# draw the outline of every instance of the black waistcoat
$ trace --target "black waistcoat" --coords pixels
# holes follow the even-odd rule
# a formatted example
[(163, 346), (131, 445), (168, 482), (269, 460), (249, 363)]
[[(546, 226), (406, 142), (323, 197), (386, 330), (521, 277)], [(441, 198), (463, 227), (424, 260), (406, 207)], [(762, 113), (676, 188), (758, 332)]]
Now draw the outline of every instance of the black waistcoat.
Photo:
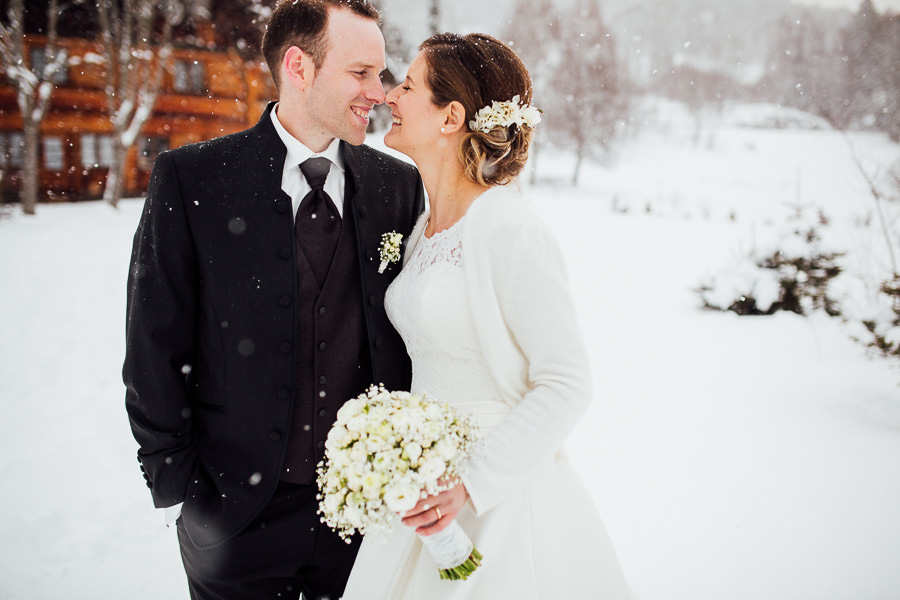
[(294, 405), (281, 480), (309, 485), (315, 481), (315, 466), (324, 456), (324, 442), (342, 404), (365, 390), (372, 382), (371, 362), (368, 347), (354, 212), (351, 205), (353, 192), (351, 177), (347, 177), (341, 231), (330, 269), (321, 290), (298, 244), (296, 250), (298, 277), (297, 310), (298, 336), (297, 365)]

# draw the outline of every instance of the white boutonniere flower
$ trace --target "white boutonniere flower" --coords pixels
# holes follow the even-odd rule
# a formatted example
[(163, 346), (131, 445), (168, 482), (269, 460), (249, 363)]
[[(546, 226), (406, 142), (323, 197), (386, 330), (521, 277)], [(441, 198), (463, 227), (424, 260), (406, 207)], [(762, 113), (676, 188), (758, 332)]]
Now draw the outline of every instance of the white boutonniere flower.
[(378, 272), (382, 274), (390, 263), (394, 263), (399, 261), (401, 257), (400, 249), (402, 244), (403, 236), (395, 231), (382, 234), (382, 240), (379, 249), (380, 263)]

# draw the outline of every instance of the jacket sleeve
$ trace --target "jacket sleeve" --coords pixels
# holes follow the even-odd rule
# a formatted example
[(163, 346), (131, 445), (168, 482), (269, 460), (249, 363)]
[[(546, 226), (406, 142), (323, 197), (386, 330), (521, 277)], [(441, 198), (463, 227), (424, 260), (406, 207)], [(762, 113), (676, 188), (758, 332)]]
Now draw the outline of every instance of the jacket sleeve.
[(141, 219), (135, 235), (128, 279), (126, 319), (126, 351), (122, 376), (126, 387), (126, 407), (133, 434), (139, 446), (138, 458), (156, 507), (167, 507), (183, 501), (188, 482), (197, 460), (188, 391), (194, 344), (194, 330), (198, 277), (195, 251), (183, 204), (176, 168), (171, 156), (165, 152), (155, 162)]
[[(471, 459), (463, 478), (476, 513), (481, 514), (520, 491), (533, 479), (543, 463), (552, 460), (586, 409), (591, 395), (590, 369), (568, 284), (563, 256), (547, 228), (536, 216), (526, 210), (511, 219), (498, 215), (503, 224), (477, 231), (472, 238), (475, 253), (466, 250), (466, 269), (470, 268), (470, 258), (479, 263), (474, 267), (486, 274), (472, 299), (489, 309), (484, 314), (493, 314), (491, 331), (482, 337), (482, 345), (496, 343), (500, 338), (511, 340), (510, 351), (498, 353), (493, 347), (487, 355), (495, 358), (490, 365), (496, 379), (507, 379), (505, 389), (519, 389), (517, 402), (504, 420), (485, 434), (483, 448)], [(496, 357), (511, 355), (519, 359), (497, 363)]]

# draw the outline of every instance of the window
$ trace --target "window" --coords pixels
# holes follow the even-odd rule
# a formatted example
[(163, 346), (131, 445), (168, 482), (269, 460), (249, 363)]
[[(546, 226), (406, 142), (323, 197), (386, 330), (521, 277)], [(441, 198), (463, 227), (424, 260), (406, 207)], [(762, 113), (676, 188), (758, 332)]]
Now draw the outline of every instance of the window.
[[(42, 73), (47, 63), (45, 47), (32, 47), (30, 50), (31, 66), (32, 72), (36, 74), (39, 79), (43, 80)], [(61, 57), (63, 64), (61, 68), (56, 71), (50, 79), (50, 81), (56, 84), (63, 84), (68, 82), (68, 76), (67, 53), (65, 49), (59, 48), (56, 50)]]
[(159, 154), (169, 149), (169, 139), (162, 137), (154, 137), (152, 138), (142, 138), (140, 142), (138, 161), (139, 168), (143, 170), (150, 170)]
[(205, 66), (201, 62), (193, 60), (176, 60), (174, 66), (174, 89), (179, 92), (197, 94), (201, 94), (207, 91), (205, 82), (206, 78)]
[(6, 167), (19, 168), (24, 167), (24, 136), (22, 132), (0, 132), (0, 166)]
[(84, 168), (98, 168), (111, 166), (113, 159), (112, 137), (108, 135), (92, 134), (82, 134), (81, 139), (81, 163)]
[(61, 137), (54, 136), (47, 136), (43, 138), (43, 150), (44, 168), (50, 170), (61, 171), (64, 167), (63, 142)]

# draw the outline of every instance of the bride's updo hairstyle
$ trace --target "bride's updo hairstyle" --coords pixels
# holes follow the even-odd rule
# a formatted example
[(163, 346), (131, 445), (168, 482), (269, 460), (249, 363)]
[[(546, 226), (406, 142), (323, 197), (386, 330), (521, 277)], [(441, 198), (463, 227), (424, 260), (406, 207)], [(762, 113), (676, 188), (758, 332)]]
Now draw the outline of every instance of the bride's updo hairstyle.
[(532, 87), (530, 75), (518, 56), (507, 46), (498, 40), (485, 34), (458, 35), (450, 33), (434, 34), (420, 45), (428, 68), (427, 81), (435, 105), (442, 108), (454, 101), (460, 102), (466, 110), (466, 131), (459, 142), (458, 153), (468, 179), (483, 185), (503, 185), (513, 181), (525, 165), (534, 131), (529, 125), (496, 126), (488, 132), (472, 130), (469, 124), (482, 108), (491, 106), (493, 102), (508, 102), (518, 95), (521, 106), (529, 106), (532, 99)]

